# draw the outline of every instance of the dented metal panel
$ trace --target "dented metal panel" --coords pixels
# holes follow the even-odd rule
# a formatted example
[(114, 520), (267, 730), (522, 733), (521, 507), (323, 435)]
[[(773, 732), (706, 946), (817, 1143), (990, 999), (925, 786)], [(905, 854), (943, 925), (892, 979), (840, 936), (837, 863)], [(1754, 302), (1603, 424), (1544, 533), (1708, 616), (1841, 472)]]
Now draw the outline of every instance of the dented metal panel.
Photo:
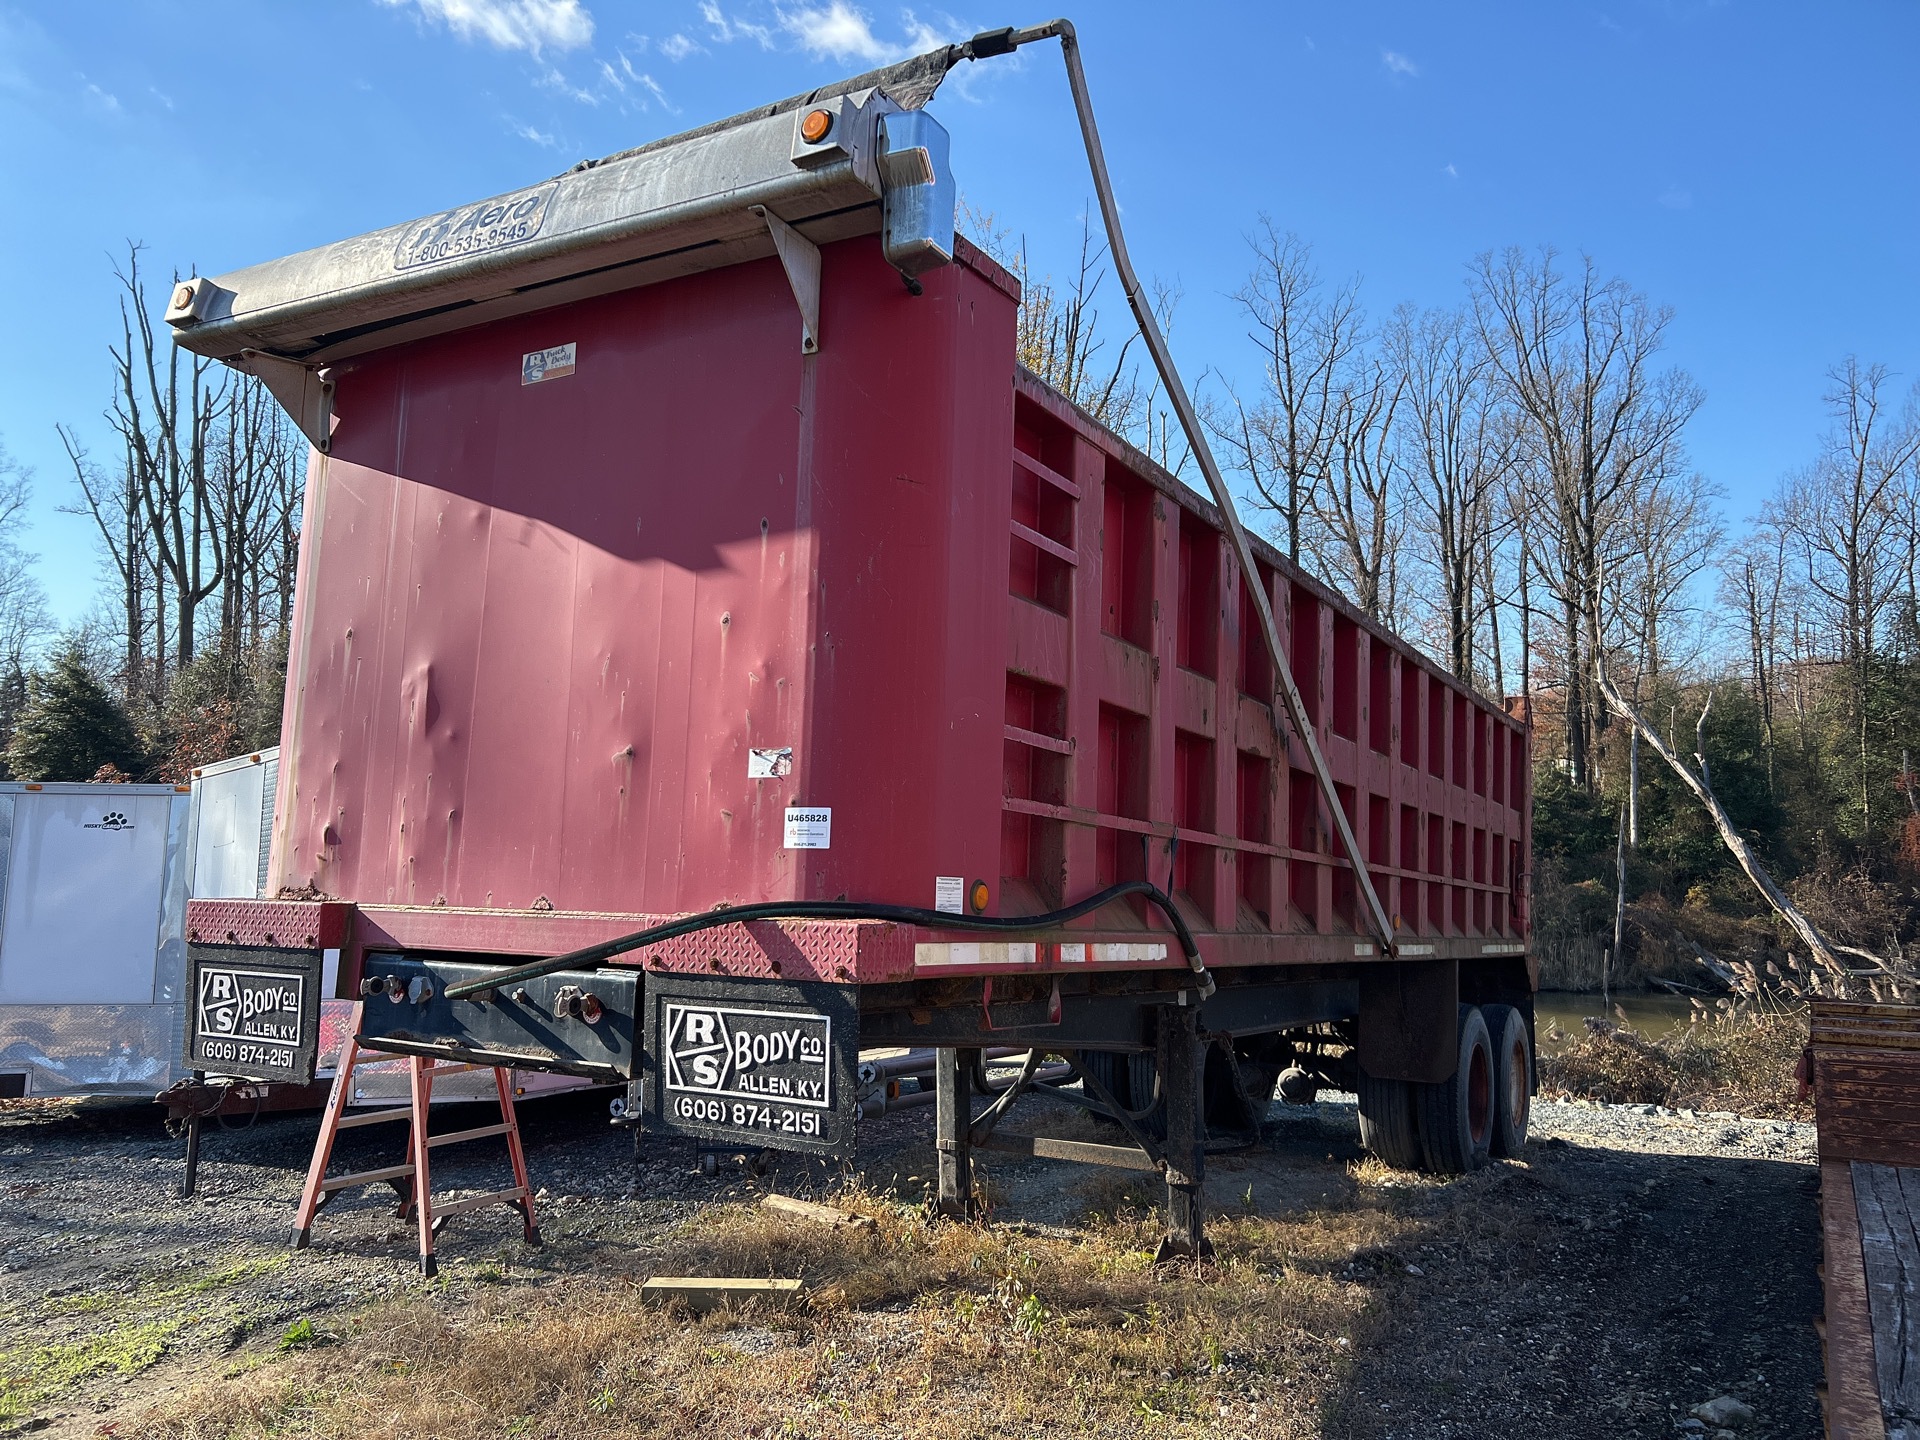
[[(925, 904), (936, 873), (995, 874), (999, 796), (977, 779), (997, 768), (1002, 720), (1001, 606), (977, 578), (1004, 569), (1005, 502), (978, 481), (996, 468), (1011, 421), (1012, 298), (972, 268), (931, 271), (916, 299), (868, 238), (822, 247), (822, 353), (799, 354), (787, 277), (771, 258), (368, 356), (338, 371), (334, 450), (312, 470), (282, 769), (286, 809), (268, 883), (381, 905), (675, 914), (733, 900), (843, 895)], [(831, 808), (832, 848), (790, 851), (783, 843), (787, 807)], [(521, 356), (562, 342), (576, 345), (576, 373), (538, 386), (521, 384)], [(753, 750), (791, 750), (785, 773), (751, 774)]]

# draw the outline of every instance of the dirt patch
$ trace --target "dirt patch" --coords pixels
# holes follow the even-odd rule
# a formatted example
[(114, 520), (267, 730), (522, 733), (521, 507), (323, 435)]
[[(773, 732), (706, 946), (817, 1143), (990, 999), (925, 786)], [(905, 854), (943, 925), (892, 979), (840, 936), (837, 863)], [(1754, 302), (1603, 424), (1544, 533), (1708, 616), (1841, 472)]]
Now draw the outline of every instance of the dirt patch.
[[(1382, 1437), (1665, 1434), (1690, 1405), (1727, 1390), (1756, 1407), (1758, 1436), (1816, 1434), (1817, 1225), (1807, 1128), (1546, 1104), (1528, 1157), (1449, 1184), (1390, 1172), (1361, 1154), (1351, 1104), (1276, 1108), (1259, 1146), (1210, 1160), (1208, 1192), (1222, 1262), (1210, 1272), (1154, 1271), (1146, 1259), (1157, 1228), (1152, 1178), (989, 1156), (990, 1223), (928, 1227), (919, 1214), (934, 1162), (928, 1111), (893, 1114), (865, 1131), (856, 1172), (778, 1156), (760, 1174), (734, 1160), (706, 1179), (690, 1146), (650, 1141), (640, 1162), (595, 1097), (559, 1097), (523, 1108), (546, 1248), (526, 1249), (506, 1209), (458, 1216), (441, 1241), (442, 1279), (421, 1282), (389, 1194), (348, 1197), (322, 1215), (311, 1250), (284, 1248), (313, 1117), (264, 1118), (247, 1132), (209, 1132), (201, 1199), (176, 1200), (181, 1153), (143, 1110), (0, 1116), (0, 1382), (16, 1422), (56, 1435), (637, 1435), (663, 1428), (698, 1434), (939, 1437), (1039, 1434)], [(690, 1318), (641, 1306), (637, 1282), (654, 1272), (793, 1276), (810, 1282), (811, 1306)], [(767, 1188), (843, 1202), (876, 1218), (872, 1232), (836, 1230), (761, 1212), (752, 1202)], [(499, 1184), (501, 1163), (486, 1142), (450, 1149), (436, 1174), (450, 1192)], [(343, 1135), (341, 1164), (382, 1164), (398, 1140), (372, 1127)], [(1048, 1128), (1076, 1134), (1087, 1118), (1047, 1114)]]

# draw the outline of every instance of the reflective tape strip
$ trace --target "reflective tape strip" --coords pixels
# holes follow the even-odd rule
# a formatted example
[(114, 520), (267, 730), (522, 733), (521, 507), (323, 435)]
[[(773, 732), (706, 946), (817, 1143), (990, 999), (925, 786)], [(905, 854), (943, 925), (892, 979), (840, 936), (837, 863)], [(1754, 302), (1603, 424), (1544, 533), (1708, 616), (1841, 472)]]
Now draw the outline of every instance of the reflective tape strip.
[(1031, 965), (1037, 963), (1039, 946), (1034, 943), (918, 943), (915, 948), (915, 967), (1000, 965)]
[(1062, 961), (1087, 961), (1104, 964), (1135, 963), (1163, 961), (1167, 958), (1168, 949), (1165, 943), (1095, 943), (1084, 945), (1062, 945), (1061, 950)]

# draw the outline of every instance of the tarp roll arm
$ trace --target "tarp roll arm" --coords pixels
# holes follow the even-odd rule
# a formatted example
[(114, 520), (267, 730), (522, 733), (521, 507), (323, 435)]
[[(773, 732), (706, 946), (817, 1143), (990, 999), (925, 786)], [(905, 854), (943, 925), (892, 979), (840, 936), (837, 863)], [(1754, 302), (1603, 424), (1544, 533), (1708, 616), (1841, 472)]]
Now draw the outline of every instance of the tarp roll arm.
[(1274, 667), (1278, 689), (1296, 734), (1305, 749), (1330, 816), (1348, 858), (1372, 928), (1386, 955), (1396, 953), (1393, 923), (1378, 894), (1281, 645), (1276, 619), (1229, 489), (1205, 439), (1204, 433), (1128, 254), (1098, 132), (1074, 28), (1068, 20), (1061, 19), (1022, 31), (987, 32), (966, 43), (969, 58), (985, 58), (1040, 39), (1059, 38), (1114, 267), (1138, 326), (1223, 520)]

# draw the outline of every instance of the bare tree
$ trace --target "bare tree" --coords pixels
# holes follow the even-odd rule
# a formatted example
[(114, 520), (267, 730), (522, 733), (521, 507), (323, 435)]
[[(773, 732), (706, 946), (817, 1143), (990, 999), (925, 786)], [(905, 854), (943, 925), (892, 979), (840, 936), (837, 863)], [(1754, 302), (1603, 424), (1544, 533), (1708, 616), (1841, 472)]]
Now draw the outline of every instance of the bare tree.
[(32, 494), (32, 471), (0, 445), (0, 681), (22, 674), (34, 649), (53, 629), (44, 592), (32, 569), (36, 556), (26, 551), (20, 543), (27, 525), (26, 509)]
[[(1457, 678), (1474, 682), (1476, 619), (1483, 612), (1498, 625), (1493, 553), (1504, 524), (1495, 507), (1501, 483), (1514, 469), (1517, 440), (1511, 414), (1503, 408), (1491, 383), (1491, 365), (1466, 316), (1442, 309), (1419, 312), (1403, 305), (1388, 327), (1383, 344), (1405, 390), (1399, 430), (1419, 555), (1436, 579), (1447, 666)], [(1500, 665), (1496, 656), (1494, 685), (1498, 688)], [(1476, 605), (1476, 581), (1484, 599)]]
[(1477, 258), (1470, 277), (1474, 323), (1500, 386), (1524, 419), (1535, 472), (1548, 488), (1537, 500), (1540, 575), (1560, 610), (1568, 770), (1576, 785), (1590, 786), (1593, 739), (1606, 717), (1593, 692), (1591, 658), (1601, 643), (1600, 572), (1609, 531), (1618, 519), (1620, 499), (1652, 469), (1673, 468), (1681, 429), (1700, 404), (1701, 394), (1684, 372), (1653, 368), (1672, 315), (1618, 279), (1602, 279), (1590, 258), (1569, 274), (1549, 248), (1532, 255), (1514, 249)]
[(1727, 607), (1738, 614), (1755, 699), (1758, 703), (1770, 795), (1776, 794), (1774, 704), (1782, 642), (1782, 602), (1787, 586), (1786, 535), (1776, 526), (1762, 520), (1742, 543), (1722, 560), (1720, 594)]
[(1311, 547), (1302, 530), (1312, 516), (1313, 498), (1328, 479), (1340, 427), (1340, 379), (1359, 344), (1362, 321), (1354, 282), (1328, 293), (1313, 265), (1310, 248), (1295, 235), (1279, 233), (1265, 216), (1250, 243), (1257, 258), (1249, 279), (1234, 296), (1247, 320), (1262, 363), (1262, 394), (1250, 406), (1228, 389), (1229, 413), (1216, 409), (1210, 425), (1254, 489), (1256, 502), (1276, 515), (1276, 534), (1289, 558), (1299, 563)]
[[(96, 463), (70, 426), (55, 426), (67, 454), (84, 501), (80, 505), (62, 506), (67, 513), (86, 514), (93, 520), (119, 585), (119, 628), (124, 640), (120, 683), (123, 697), (158, 700), (148, 680), (148, 530), (130, 448), (122, 442), (120, 462), (110, 469)], [(163, 629), (157, 637), (164, 644)]]
[[(122, 344), (111, 348), (117, 388), (109, 418), (127, 446), (131, 471), (153, 548), (157, 574), (174, 601), (172, 655), (179, 665), (190, 663), (196, 650), (198, 606), (217, 591), (221, 582), (225, 542), (210, 464), (209, 438), (227, 396), (224, 379), (212, 371), (214, 362), (156, 342), (148, 299), (139, 269), (141, 246), (132, 244), (124, 267), (114, 267), (121, 286)], [(156, 685), (165, 685), (165, 655), (157, 650)]]
[(1398, 623), (1399, 561), (1405, 530), (1402, 477), (1397, 418), (1408, 386), (1405, 377), (1378, 354), (1352, 360), (1336, 382), (1328, 472), (1322, 483), (1307, 499), (1319, 523), (1313, 555), (1323, 576), (1349, 593), (1367, 617), (1390, 626)]
[(1624, 648), (1632, 655), (1637, 680), (1665, 673), (1676, 658), (1677, 632), (1689, 611), (1686, 597), (1696, 577), (1709, 567), (1725, 535), (1713, 510), (1720, 491), (1696, 471), (1668, 472), (1650, 466), (1637, 485), (1624, 493), (1621, 514), (1611, 537), (1614, 556), (1605, 571), (1611, 596), (1611, 643)]
[(1856, 792), (1863, 834), (1873, 824), (1871, 746), (1873, 661), (1887, 643), (1896, 600), (1912, 587), (1913, 473), (1920, 456), (1920, 386), (1895, 410), (1888, 394), (1890, 375), (1886, 367), (1849, 358), (1829, 374), (1832, 385), (1826, 398), (1832, 422), (1816, 464), (1790, 481), (1769, 518), (1785, 536), (1822, 628), (1838, 642), (1836, 657), (1849, 671), (1849, 717), (1857, 742)]

